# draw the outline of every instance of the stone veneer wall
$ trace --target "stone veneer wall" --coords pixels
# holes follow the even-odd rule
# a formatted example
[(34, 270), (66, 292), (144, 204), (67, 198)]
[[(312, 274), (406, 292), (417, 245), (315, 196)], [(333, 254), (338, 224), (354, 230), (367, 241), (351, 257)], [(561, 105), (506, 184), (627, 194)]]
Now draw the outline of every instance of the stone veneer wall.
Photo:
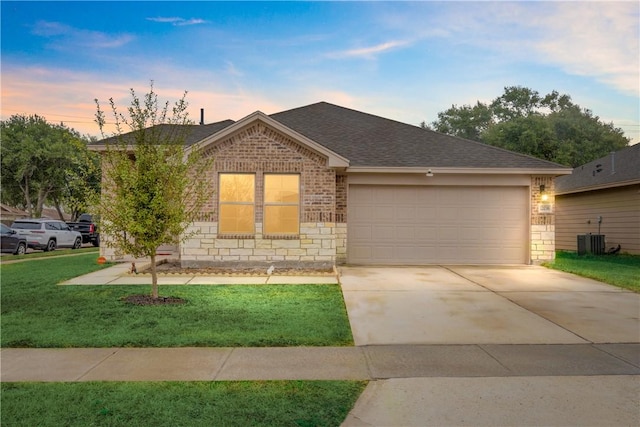
[[(539, 264), (545, 261), (553, 260), (555, 257), (555, 220), (554, 177), (550, 176), (532, 176), (531, 181), (531, 234), (530, 239), (531, 243), (530, 254), (532, 264)], [(542, 203), (540, 189), (541, 184), (545, 186), (545, 192), (549, 197), (548, 202), (552, 208), (552, 213), (539, 213), (539, 205)]]
[(217, 238), (217, 223), (205, 222), (199, 222), (192, 225), (188, 232), (198, 233), (181, 246), (181, 264), (185, 267), (196, 267), (210, 265), (240, 266), (271, 265), (286, 267), (299, 267), (303, 262), (305, 266), (322, 267), (330, 267), (334, 265), (336, 257), (336, 223), (301, 223), (299, 239), (278, 239), (262, 238), (261, 228), (263, 224), (256, 224), (256, 234), (254, 238)]

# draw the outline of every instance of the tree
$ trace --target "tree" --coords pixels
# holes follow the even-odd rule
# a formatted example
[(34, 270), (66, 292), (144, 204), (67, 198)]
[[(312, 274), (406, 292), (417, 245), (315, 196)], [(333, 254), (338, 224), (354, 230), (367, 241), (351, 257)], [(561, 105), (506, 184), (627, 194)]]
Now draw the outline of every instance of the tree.
[(443, 112), (438, 113), (438, 119), (430, 125), (434, 130), (452, 135), (470, 139), (574, 167), (585, 163), (627, 146), (630, 140), (625, 137), (621, 129), (614, 127), (612, 123), (604, 123), (588, 109), (584, 109), (572, 102), (570, 96), (553, 91), (543, 96), (533, 89), (517, 86), (504, 88), (504, 93), (488, 104), (479, 102), (474, 106), (465, 105), (458, 107), (454, 105)]
[(65, 210), (71, 215), (72, 221), (76, 221), (81, 214), (93, 210), (93, 205), (100, 194), (101, 178), (100, 157), (98, 153), (87, 150), (86, 147), (76, 147), (76, 154), (71, 160), (72, 166), (64, 171), (64, 184), (51, 193), (50, 198), (54, 206), (60, 211), (60, 206), (64, 206)]
[[(471, 140), (480, 141), (482, 133), (488, 129), (493, 122), (493, 115), (491, 110), (487, 105), (477, 102), (476, 106), (465, 105), (458, 107), (454, 105), (443, 112), (438, 113), (438, 120), (432, 123), (432, 129), (439, 132)], [(428, 127), (423, 125), (423, 129)]]
[[(35, 115), (28, 116), (14, 115), (9, 120), (1, 122), (2, 183), (1, 199), (5, 203), (26, 209), (31, 217), (40, 217), (45, 202), (49, 201), (54, 203), (61, 215), (61, 206), (70, 200), (71, 192), (65, 190), (70, 181), (69, 177), (77, 174), (79, 170), (95, 169), (95, 155), (87, 151), (87, 140), (81, 137), (77, 132), (62, 125), (54, 125), (47, 122), (45, 118)], [(87, 200), (99, 189), (99, 185), (86, 186), (81, 193), (74, 193), (73, 197), (87, 205)]]
[[(160, 107), (152, 82), (150, 90), (141, 100), (131, 88), (131, 104), (127, 109), (127, 115), (119, 113), (113, 99), (109, 100), (116, 130), (112, 137), (104, 140), (106, 150), (102, 156), (102, 165), (106, 183), (102, 193), (99, 210), (103, 235), (108, 236), (103, 242), (107, 246), (136, 257), (149, 258), (151, 262), (152, 288), (151, 297), (155, 299), (159, 298), (156, 269), (156, 252), (158, 247), (164, 244), (175, 244), (190, 237), (186, 231), (210, 195), (211, 187), (206, 171), (211, 162), (197, 150), (185, 148), (186, 137), (191, 127), (187, 112), (186, 93), (175, 103), (169, 115), (169, 101)], [(107, 122), (97, 99), (96, 121), (103, 133)], [(125, 126), (130, 132), (124, 132)]]

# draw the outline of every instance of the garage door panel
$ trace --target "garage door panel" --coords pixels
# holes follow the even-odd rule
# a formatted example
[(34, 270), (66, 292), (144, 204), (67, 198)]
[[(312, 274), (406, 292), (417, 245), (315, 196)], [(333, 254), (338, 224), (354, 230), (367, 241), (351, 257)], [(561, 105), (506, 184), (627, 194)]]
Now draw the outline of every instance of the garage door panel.
[(375, 232), (378, 236), (379, 241), (384, 242), (393, 242), (397, 240), (395, 226), (391, 225), (384, 225), (380, 225), (375, 228)]
[(430, 240), (435, 239), (437, 234), (437, 227), (434, 227), (418, 225), (414, 227), (415, 232), (414, 237), (416, 241), (422, 243), (426, 241), (427, 242)]
[(440, 187), (352, 185), (349, 190), (348, 210), (348, 261), (352, 263), (400, 264), (525, 263), (528, 251), (528, 189), (524, 187), (473, 187), (445, 186)]
[(361, 241), (370, 242), (373, 238), (373, 226), (369, 225), (355, 225), (350, 227), (349, 234), (349, 239), (355, 243)]
[(353, 246), (348, 249), (353, 252), (353, 257), (357, 259), (372, 259), (372, 247), (369, 245), (356, 245), (354, 244)]
[(459, 240), (459, 229), (452, 227), (442, 227), (438, 229), (437, 236), (438, 242), (444, 244), (453, 243), (457, 243)]
[(417, 239), (416, 238), (416, 232), (415, 227), (411, 226), (400, 226), (396, 227), (396, 237), (402, 241), (411, 242), (412, 242)]
[(417, 217), (416, 212), (416, 208), (412, 206), (411, 207), (403, 206), (397, 206), (395, 210), (395, 219), (403, 221), (414, 221)]

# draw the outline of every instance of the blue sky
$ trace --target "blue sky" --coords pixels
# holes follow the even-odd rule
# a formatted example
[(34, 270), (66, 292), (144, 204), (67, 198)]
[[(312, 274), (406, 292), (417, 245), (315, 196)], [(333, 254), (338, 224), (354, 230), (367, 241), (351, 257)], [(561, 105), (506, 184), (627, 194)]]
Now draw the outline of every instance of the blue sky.
[(438, 113), (453, 105), (484, 103), (502, 94), (504, 86), (523, 85), (545, 94), (553, 90), (571, 95), (574, 101), (608, 122), (622, 128), (634, 143), (640, 141), (640, 16), (637, 2), (149, 2), (1, 2), (1, 57), (2, 120), (14, 114), (40, 114), (52, 122), (62, 121), (84, 134), (99, 135), (94, 119), (96, 97), (104, 104), (111, 96), (123, 107), (127, 105), (129, 87), (144, 95), (152, 79), (161, 99), (176, 100), (187, 89), (191, 119), (198, 121), (200, 107), (205, 109), (206, 123), (230, 118), (237, 120), (259, 109), (268, 114), (321, 101), (325, 101), (412, 124), (435, 121)]

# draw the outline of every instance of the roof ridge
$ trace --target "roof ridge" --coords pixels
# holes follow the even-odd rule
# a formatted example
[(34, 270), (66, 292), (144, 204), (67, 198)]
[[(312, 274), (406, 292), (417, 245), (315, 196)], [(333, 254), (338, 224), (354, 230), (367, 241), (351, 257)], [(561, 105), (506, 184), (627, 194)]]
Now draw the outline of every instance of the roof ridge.
[(392, 122), (406, 126), (414, 127), (419, 129), (423, 129), (419, 126), (393, 119), (374, 114), (335, 104), (325, 101), (320, 101), (308, 105), (286, 110), (276, 113), (271, 115), (276, 115), (293, 111), (307, 108), (319, 105), (325, 105), (337, 108), (339, 109), (351, 111), (351, 112), (387, 121)]

